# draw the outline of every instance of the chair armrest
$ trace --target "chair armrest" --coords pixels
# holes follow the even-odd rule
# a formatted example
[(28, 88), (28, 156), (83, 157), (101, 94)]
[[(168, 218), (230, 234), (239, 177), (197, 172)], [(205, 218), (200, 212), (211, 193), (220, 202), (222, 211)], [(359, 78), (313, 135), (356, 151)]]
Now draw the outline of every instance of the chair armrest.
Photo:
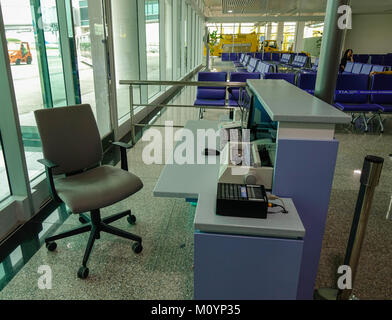
[(131, 143), (127, 144), (128, 143), (118, 142), (112, 142), (113, 145), (116, 146), (120, 147), (121, 161), (121, 169), (127, 171), (128, 171), (127, 150), (132, 148), (133, 146)]
[(54, 163), (47, 159), (41, 159), (37, 160), (37, 161), (42, 164), (47, 168), (51, 170), (58, 167), (58, 165)]
[(130, 143), (129, 144), (121, 142), (112, 142), (113, 145), (118, 146), (121, 148), (130, 149), (134, 146)]
[(39, 159), (37, 161), (45, 166), (45, 170), (47, 179), (48, 186), (49, 188), (50, 194), (54, 201), (58, 203), (62, 203), (62, 201), (59, 197), (55, 188), (53, 176), (53, 171), (51, 171), (59, 166), (47, 159)]

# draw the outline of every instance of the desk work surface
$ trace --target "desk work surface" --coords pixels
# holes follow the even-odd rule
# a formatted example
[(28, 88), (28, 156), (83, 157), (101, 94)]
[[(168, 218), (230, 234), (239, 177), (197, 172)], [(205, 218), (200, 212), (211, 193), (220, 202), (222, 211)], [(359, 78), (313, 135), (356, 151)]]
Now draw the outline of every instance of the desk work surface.
[[(194, 152), (195, 164), (186, 164), (182, 165), (174, 163), (172, 164), (166, 164), (162, 171), (152, 194), (157, 197), (185, 198), (192, 199), (197, 199), (202, 192), (215, 192), (219, 172), (220, 162), (220, 156), (211, 156), (205, 157), (205, 164), (196, 164), (197, 153), (202, 151), (197, 150), (197, 143), (196, 138), (198, 129), (212, 129), (217, 131), (219, 123), (218, 121), (199, 120), (191, 120), (186, 123), (185, 128), (191, 130), (195, 137)], [(216, 164), (208, 164), (208, 158), (216, 157)], [(217, 149), (219, 150), (219, 136), (216, 140)], [(177, 148), (180, 143), (176, 144), (175, 148)]]
[[(242, 218), (219, 216), (215, 214), (216, 202), (217, 185), (220, 163), (219, 155), (216, 159), (216, 164), (196, 164), (192, 165), (167, 164), (162, 171), (161, 175), (153, 191), (154, 196), (159, 197), (166, 197), (190, 199), (198, 199), (198, 203), (195, 215), (195, 229), (204, 232), (209, 232), (246, 235), (273, 237), (290, 238), (295, 239), (304, 237), (305, 230), (291, 199), (285, 199), (285, 203), (289, 212), (288, 214), (269, 214), (267, 219), (260, 219)], [(218, 129), (218, 121), (196, 120), (191, 120), (187, 122), (185, 127), (195, 133), (200, 129)], [(197, 148), (195, 143), (195, 158), (196, 156)], [(217, 139), (217, 147), (219, 140), (219, 136)]]
[[(266, 219), (242, 218), (238, 217), (222, 216), (216, 214), (216, 192), (211, 194), (204, 193), (200, 195), (198, 204), (195, 215), (194, 227), (201, 232), (245, 235), (294, 239), (303, 238), (305, 235), (305, 229), (292, 200), (293, 199), (283, 199), (288, 213), (286, 214), (280, 213), (268, 214)], [(274, 203), (280, 204), (280, 201), (274, 201)]]
[(331, 124), (350, 123), (351, 119), (348, 115), (308, 93), (284, 80), (267, 79), (265, 80), (248, 79), (247, 83), (251, 91), (261, 103), (270, 117), (272, 121), (307, 123), (326, 123)]

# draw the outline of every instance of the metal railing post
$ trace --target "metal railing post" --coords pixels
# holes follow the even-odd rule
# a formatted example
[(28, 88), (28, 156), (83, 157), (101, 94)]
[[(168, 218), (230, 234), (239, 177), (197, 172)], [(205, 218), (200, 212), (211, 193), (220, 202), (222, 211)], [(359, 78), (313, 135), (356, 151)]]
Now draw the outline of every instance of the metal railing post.
[(134, 117), (135, 117), (134, 111), (133, 94), (133, 86), (134, 85), (130, 84), (129, 89), (130, 108), (130, 113), (131, 131), (131, 139), (132, 145), (135, 145), (136, 138), (135, 137), (135, 121)]

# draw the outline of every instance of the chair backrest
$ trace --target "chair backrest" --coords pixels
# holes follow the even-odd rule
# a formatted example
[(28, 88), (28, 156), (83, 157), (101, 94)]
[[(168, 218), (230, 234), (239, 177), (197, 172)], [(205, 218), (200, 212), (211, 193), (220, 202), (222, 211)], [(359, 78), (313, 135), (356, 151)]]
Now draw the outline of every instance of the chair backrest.
[(372, 68), (372, 72), (383, 72), (385, 69), (386, 68), (382, 65), (373, 65)]
[(268, 53), (264, 53), (264, 57), (263, 61), (270, 61), (272, 60), (272, 56), (271, 52), (266, 52)]
[(369, 75), (372, 69), (372, 65), (370, 64), (364, 64), (362, 67), (361, 72), (360, 70), (360, 74), (364, 74)]
[(297, 82), (297, 86), (302, 89), (305, 90), (314, 90), (315, 88), (317, 74), (313, 73), (300, 73), (298, 76)]
[(320, 58), (316, 58), (316, 59), (312, 67), (313, 72), (314, 71), (318, 71), (319, 59)]
[[(384, 91), (392, 91), (392, 75), (390, 74), (377, 74), (372, 77), (371, 84), (371, 90)], [(392, 104), (392, 94), (386, 94), (378, 93), (376, 94), (371, 94), (371, 103), (384, 104)]]
[(272, 59), (270, 60), (275, 61), (279, 61), (280, 59), (280, 54), (275, 52), (276, 53), (272, 53)]
[(222, 53), (221, 57), (222, 61), (229, 61), (229, 53)]
[[(225, 99), (226, 95), (226, 88), (224, 87), (203, 87), (201, 86), (197, 88), (197, 99), (209, 99), (216, 100)], [(198, 75), (198, 81), (226, 82), (227, 78), (227, 73), (225, 72), (199, 72)]]
[(389, 54), (386, 54), (384, 58), (384, 62), (383, 65), (386, 66), (391, 66), (392, 64), (392, 53), (387, 53)]
[(285, 64), (289, 63), (290, 59), (290, 54), (282, 54), (280, 61), (281, 63), (285, 63)]
[(41, 109), (34, 112), (38, 130), (41, 138), (44, 158), (58, 165), (53, 171), (54, 174), (68, 174), (77, 172), (100, 164), (103, 154), (101, 140), (97, 124), (90, 105), (85, 104), (74, 106), (46, 109)]
[(264, 79), (280, 79), (285, 80), (290, 83), (293, 84), (295, 83), (295, 74), (293, 73), (266, 73), (265, 72)]
[(352, 73), (356, 74), (360, 74), (363, 64), (361, 63), (354, 63), (354, 65), (352, 69)]
[(255, 54), (255, 58), (261, 60), (262, 60), (262, 56), (263, 56), (262, 52), (256, 52)]
[(232, 72), (230, 75), (230, 81), (233, 82), (246, 82), (247, 79), (260, 79), (260, 74), (258, 73), (240, 72)]
[(261, 60), (259, 60), (255, 58), (251, 58), (247, 68), (247, 71), (251, 73), (254, 72), (257, 66), (260, 61)]
[[(369, 79), (368, 75), (350, 74), (339, 74), (336, 85), (336, 90), (346, 90), (344, 91), (360, 90), (364, 91), (368, 90), (368, 83)], [(368, 94), (349, 93), (351, 94), (335, 94), (335, 102), (352, 103), (367, 103), (368, 99)]]
[(353, 62), (349, 61), (346, 63), (346, 66), (344, 70), (344, 72), (351, 73), (352, 73), (353, 68), (354, 64)]
[(384, 56), (386, 55), (378, 54), (374, 54), (376, 55), (371, 55), (370, 58), (370, 63), (374, 65), (383, 65), (384, 60)]
[(358, 57), (360, 63), (367, 64), (369, 62), (369, 58), (370, 58), (369, 54), (359, 54)]
[(246, 68), (249, 63), (251, 58), (251, 56), (247, 54), (244, 59), (244, 63), (243, 61), (244, 68), (245, 66)]
[(237, 53), (230, 53), (229, 56), (229, 60), (232, 61), (236, 61), (237, 59)]

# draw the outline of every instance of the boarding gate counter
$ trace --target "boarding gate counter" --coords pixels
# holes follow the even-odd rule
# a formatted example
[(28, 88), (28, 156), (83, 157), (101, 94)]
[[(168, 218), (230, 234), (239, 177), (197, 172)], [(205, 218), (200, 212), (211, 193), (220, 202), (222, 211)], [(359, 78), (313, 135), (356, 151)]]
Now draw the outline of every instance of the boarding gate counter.
[[(215, 214), (217, 187), (220, 164), (218, 155), (216, 164), (166, 164), (153, 192), (155, 197), (171, 197), (197, 200), (194, 224), (194, 299), (312, 299), (327, 214), (339, 142), (334, 139), (335, 124), (349, 123), (351, 119), (342, 112), (289, 83), (283, 80), (247, 80), (248, 88), (253, 95), (254, 105), (252, 117), (257, 121), (269, 121), (277, 124), (276, 149), (272, 193), (284, 199), (289, 214), (268, 215), (267, 219), (257, 219), (220, 216)], [(187, 122), (185, 127), (195, 133), (199, 129), (219, 129), (219, 122), (204, 120), (192, 121)], [(195, 144), (195, 157), (199, 151)]]

